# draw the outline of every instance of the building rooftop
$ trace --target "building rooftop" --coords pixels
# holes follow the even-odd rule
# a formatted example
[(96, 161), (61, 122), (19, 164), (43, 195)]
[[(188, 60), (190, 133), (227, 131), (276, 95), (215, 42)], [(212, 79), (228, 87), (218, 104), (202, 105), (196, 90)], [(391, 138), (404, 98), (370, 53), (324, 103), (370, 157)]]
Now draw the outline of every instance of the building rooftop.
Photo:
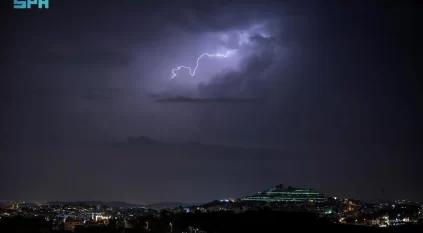
[(321, 202), (325, 200), (324, 196), (320, 193), (312, 189), (296, 188), (290, 186), (286, 188), (281, 184), (280, 184), (266, 190), (262, 192), (258, 192), (257, 194), (250, 196), (242, 198), (241, 200), (246, 201), (254, 201), (277, 202), (299, 202), (310, 201)]

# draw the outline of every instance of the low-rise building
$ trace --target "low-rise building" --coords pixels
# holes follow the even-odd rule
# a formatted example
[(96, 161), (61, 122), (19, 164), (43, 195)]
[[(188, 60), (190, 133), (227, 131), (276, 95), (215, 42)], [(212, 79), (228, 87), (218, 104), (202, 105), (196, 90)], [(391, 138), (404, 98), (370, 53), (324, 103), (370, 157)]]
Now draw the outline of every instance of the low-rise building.
[(64, 226), (64, 230), (74, 232), (76, 227), (79, 226), (83, 225), (83, 222), (80, 220), (67, 220), (66, 222), (65, 220)]

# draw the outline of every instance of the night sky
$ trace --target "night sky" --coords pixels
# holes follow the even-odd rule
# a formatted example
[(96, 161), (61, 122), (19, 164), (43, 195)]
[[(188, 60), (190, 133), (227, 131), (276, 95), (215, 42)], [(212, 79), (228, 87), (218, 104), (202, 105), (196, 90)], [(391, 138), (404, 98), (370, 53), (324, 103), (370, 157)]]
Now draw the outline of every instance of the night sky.
[[(142, 204), (165, 201), (200, 202), (249, 195), (279, 183), (296, 187), (313, 188), (328, 196), (348, 197), (368, 199), (385, 198), (423, 199), (422, 150), (422, 86), (418, 76), (421, 59), (421, 41), (417, 40), (418, 23), (422, 6), (411, 1), (279, 1), (159, 1), (123, 0), (108, 1), (50, 0), (50, 9), (15, 10), (12, 0), (2, 2), (0, 41), (1, 112), (2, 122), (0, 136), (0, 199), (25, 200), (116, 200)], [(187, 69), (181, 69), (173, 80), (171, 70), (181, 65), (195, 67), (197, 57), (206, 52), (212, 54), (229, 52), (228, 57), (201, 58), (195, 77), (190, 75)]]

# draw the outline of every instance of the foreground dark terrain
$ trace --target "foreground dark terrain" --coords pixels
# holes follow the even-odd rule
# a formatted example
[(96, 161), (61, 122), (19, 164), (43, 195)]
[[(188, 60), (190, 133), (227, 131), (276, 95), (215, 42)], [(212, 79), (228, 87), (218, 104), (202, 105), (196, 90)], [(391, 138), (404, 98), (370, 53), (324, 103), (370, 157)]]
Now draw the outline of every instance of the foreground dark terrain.
[[(151, 216), (136, 219), (130, 228), (120, 228), (112, 220), (107, 226), (97, 227), (88, 227), (84, 226), (75, 228), (75, 232), (102, 232), (106, 233), (119, 232), (147, 232), (145, 222), (149, 221), (149, 232), (155, 232), (159, 233), (170, 232), (169, 224), (172, 223), (172, 232), (190, 232), (190, 226), (192, 232), (201, 231), (212, 233), (241, 232), (279, 232), (308, 230), (317, 231), (344, 232), (423, 232), (423, 225), (414, 225), (395, 227), (382, 228), (354, 225), (347, 225), (334, 223), (326, 219), (318, 217), (311, 213), (279, 212), (263, 210), (263, 211), (248, 212), (237, 214), (226, 212), (202, 213), (195, 214), (191, 213), (184, 214), (168, 215), (165, 214), (158, 218)], [(70, 232), (62, 230), (51, 230), (51, 223), (45, 221), (44, 218), (33, 218), (29, 219), (21, 217), (14, 217), (0, 219), (0, 232), (8, 232), (12, 233), (17, 232), (27, 233), (38, 232)]]

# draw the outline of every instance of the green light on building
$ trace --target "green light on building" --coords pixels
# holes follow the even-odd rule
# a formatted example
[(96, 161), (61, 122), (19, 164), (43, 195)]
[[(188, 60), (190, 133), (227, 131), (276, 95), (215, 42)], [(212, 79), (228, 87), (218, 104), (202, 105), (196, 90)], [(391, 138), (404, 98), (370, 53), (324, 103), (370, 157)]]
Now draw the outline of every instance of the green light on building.
[(274, 202), (321, 202), (325, 201), (324, 196), (320, 193), (317, 192), (312, 189), (307, 189), (295, 188), (291, 187), (285, 188), (280, 184), (262, 192), (260, 192), (254, 195), (242, 198), (241, 200), (246, 201)]

